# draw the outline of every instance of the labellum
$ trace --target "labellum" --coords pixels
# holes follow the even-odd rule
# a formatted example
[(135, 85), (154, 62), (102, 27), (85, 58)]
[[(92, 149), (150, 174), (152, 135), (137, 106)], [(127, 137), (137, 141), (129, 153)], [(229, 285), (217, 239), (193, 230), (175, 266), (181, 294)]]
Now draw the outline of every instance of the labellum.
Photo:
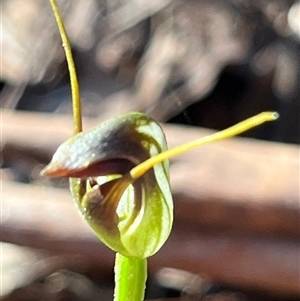
[(152, 119), (141, 113), (130, 113), (108, 121), (89, 131), (75, 135), (62, 144), (55, 153), (51, 162), (43, 171), (42, 175), (70, 177), (70, 186), (73, 197), (84, 218), (102, 241), (113, 250), (125, 256), (130, 256), (140, 258), (146, 258), (156, 253), (166, 241), (171, 230), (173, 219), (173, 205), (169, 182), (169, 167), (168, 160), (155, 164), (152, 168), (145, 170), (137, 177), (133, 177), (130, 173), (132, 169), (148, 159), (167, 150), (165, 136), (160, 126)]

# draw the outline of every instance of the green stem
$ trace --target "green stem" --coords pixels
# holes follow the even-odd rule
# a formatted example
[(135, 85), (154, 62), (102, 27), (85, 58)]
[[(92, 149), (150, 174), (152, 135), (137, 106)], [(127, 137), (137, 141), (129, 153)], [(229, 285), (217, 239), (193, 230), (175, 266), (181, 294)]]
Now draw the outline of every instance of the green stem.
[(74, 134), (82, 131), (82, 120), (81, 107), (79, 87), (77, 78), (76, 69), (73, 58), (71, 48), (61, 15), (59, 11), (58, 6), (55, 0), (49, 0), (58, 26), (60, 35), (62, 40), (64, 49), (66, 56), (70, 77), (71, 89), (72, 95), (74, 127)]
[(115, 263), (115, 284), (116, 284), (114, 297), (114, 301), (140, 301), (144, 300), (145, 283), (147, 278), (147, 260), (134, 257), (126, 257), (117, 252)]

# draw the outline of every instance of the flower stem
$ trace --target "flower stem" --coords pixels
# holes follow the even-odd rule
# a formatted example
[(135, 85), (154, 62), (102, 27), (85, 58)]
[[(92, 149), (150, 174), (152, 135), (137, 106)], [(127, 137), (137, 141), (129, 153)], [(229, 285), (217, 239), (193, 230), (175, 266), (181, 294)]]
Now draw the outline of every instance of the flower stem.
[(144, 298), (145, 284), (147, 277), (147, 260), (134, 257), (128, 257), (124, 256), (119, 253), (116, 253), (115, 268), (115, 284), (116, 284), (114, 296), (114, 301), (142, 301)]
[(70, 77), (71, 88), (72, 96), (73, 118), (74, 128), (74, 134), (82, 131), (82, 120), (81, 107), (79, 87), (77, 77), (76, 70), (69, 41), (59, 9), (57, 4), (55, 0), (49, 0), (51, 4), (54, 15), (58, 26), (64, 49), (66, 56)]

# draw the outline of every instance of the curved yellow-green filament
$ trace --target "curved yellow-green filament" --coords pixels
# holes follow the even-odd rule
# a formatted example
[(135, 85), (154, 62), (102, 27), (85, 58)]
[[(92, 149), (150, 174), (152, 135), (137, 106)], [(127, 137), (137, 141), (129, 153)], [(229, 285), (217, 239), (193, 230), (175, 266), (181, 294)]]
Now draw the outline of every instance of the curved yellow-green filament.
[(73, 58), (69, 41), (57, 4), (55, 0), (49, 0), (51, 4), (52, 8), (59, 30), (60, 35), (62, 40), (64, 49), (66, 56), (68, 68), (69, 70), (71, 87), (73, 108), (74, 128), (74, 134), (82, 131), (82, 120), (81, 107), (79, 87), (77, 77), (76, 70)]
[(240, 134), (265, 122), (275, 120), (279, 117), (278, 113), (274, 112), (263, 112), (259, 114), (249, 118), (235, 125), (224, 130), (196, 140), (187, 143), (166, 151), (148, 159), (132, 169), (131, 168), (130, 174), (133, 179), (139, 178), (147, 171), (155, 165), (161, 162), (170, 158), (186, 152), (194, 148), (205, 145), (209, 143), (229, 138)]

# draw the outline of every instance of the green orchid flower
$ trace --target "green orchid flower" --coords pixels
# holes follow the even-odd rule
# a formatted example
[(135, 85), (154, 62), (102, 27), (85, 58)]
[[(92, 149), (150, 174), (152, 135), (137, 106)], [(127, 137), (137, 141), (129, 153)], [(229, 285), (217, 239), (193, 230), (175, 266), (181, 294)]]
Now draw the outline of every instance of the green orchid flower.
[(195, 147), (231, 137), (269, 120), (273, 120), (278, 117), (276, 113), (270, 112), (264, 112), (225, 130), (180, 146), (168, 151), (164, 134), (159, 124), (152, 119), (141, 113), (131, 113), (106, 121), (94, 129), (74, 135), (59, 147), (50, 163), (43, 171), (43, 175), (70, 177), (70, 186), (73, 197), (84, 218), (102, 241), (113, 250), (125, 256), (134, 257), (142, 259), (149, 257), (156, 253), (166, 241), (171, 231), (173, 220), (173, 205), (169, 182), (169, 166), (168, 159)]
[(173, 205), (169, 182), (169, 167), (168, 160), (158, 163), (138, 178), (131, 177), (130, 171), (136, 166), (150, 158), (167, 150), (165, 136), (160, 126), (152, 119), (141, 113), (130, 113), (108, 121), (89, 131), (75, 135), (69, 139), (59, 147), (49, 165), (44, 169), (43, 174), (50, 176), (62, 176), (71, 178), (71, 192), (78, 207), (85, 219), (105, 245), (125, 256), (131, 256), (139, 258), (146, 258), (156, 253), (166, 241), (172, 228), (173, 218)]

